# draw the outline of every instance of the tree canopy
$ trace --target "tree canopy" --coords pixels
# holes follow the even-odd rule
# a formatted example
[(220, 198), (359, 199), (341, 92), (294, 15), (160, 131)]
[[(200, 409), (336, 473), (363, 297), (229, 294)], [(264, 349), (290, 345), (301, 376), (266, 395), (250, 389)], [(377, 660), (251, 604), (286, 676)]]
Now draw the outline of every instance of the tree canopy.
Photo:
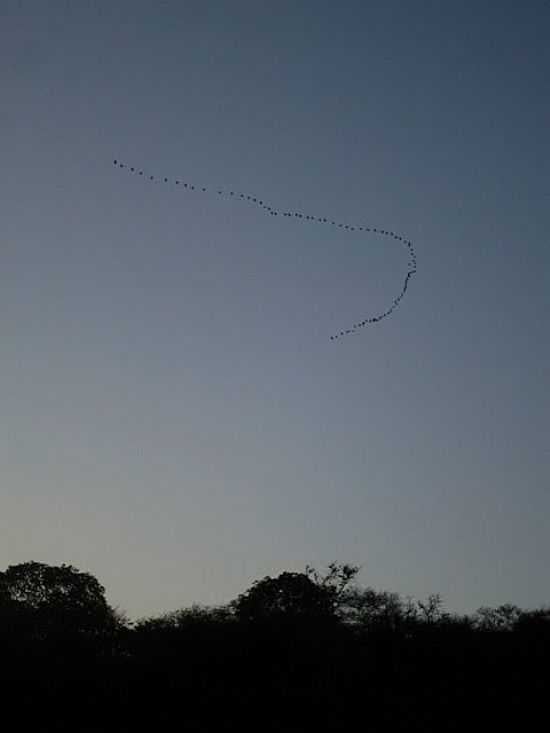
[(67, 631), (92, 631), (103, 630), (116, 623), (117, 614), (108, 604), (105, 598), (105, 589), (93, 575), (80, 571), (69, 565), (53, 566), (39, 562), (32, 561), (9, 566), (6, 571), (0, 573), (0, 601), (4, 608), (16, 609), (32, 619), (38, 627), (57, 628)]
[(275, 578), (267, 576), (261, 580), (255, 582), (249, 590), (239, 596), (233, 605), (239, 620), (256, 622), (273, 620), (326, 619), (333, 616), (333, 596), (329, 589), (315, 582), (305, 573), (284, 572)]

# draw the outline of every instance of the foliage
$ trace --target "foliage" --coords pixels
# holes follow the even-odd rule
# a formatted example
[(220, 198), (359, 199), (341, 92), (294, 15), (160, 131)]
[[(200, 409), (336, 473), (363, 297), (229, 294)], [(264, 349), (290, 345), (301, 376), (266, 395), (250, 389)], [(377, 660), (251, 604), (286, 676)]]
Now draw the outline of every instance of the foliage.
[(485, 710), (492, 727), (499, 727), (496, 717), (504, 698), (503, 729), (508, 729), (513, 709), (518, 710), (517, 729), (529, 729), (524, 711), (546, 706), (548, 680), (547, 661), (550, 650), (550, 607), (525, 612), (507, 603), (494, 609), (483, 607), (472, 617), (444, 613), (438, 594), (417, 602), (394, 593), (356, 586), (357, 566), (331, 564), (323, 575), (306, 565), (306, 573), (284, 572), (274, 578), (266, 576), (225, 607), (193, 606), (131, 622), (124, 613), (107, 605), (102, 585), (92, 576), (69, 566), (52, 567), (39, 563), (26, 563), (0, 572), (0, 631), (2, 691), (12, 707), (22, 711), (24, 730), (152, 730), (171, 726), (194, 730), (247, 729), (244, 721), (264, 721), (266, 730), (340, 730), (353, 725), (357, 713), (352, 701), (361, 700), (368, 712), (367, 727), (378, 730), (436, 731), (467, 729), (474, 711)]
[(512, 604), (503, 604), (495, 608), (485, 607), (480, 607), (477, 611), (474, 617), (474, 622), (477, 628), (482, 631), (500, 632), (513, 630), (522, 613), (520, 608)]
[(334, 618), (334, 589), (329, 585), (323, 585), (315, 582), (305, 573), (284, 572), (275, 578), (267, 576), (260, 581), (256, 581), (248, 591), (241, 595), (232, 603), (232, 607), (240, 621), (257, 622), (261, 621), (316, 620)]
[(550, 606), (528, 611), (523, 611), (516, 617), (513, 627), (514, 632), (531, 638), (550, 639)]
[(405, 617), (405, 606), (397, 593), (382, 591), (377, 591), (372, 588), (361, 588), (355, 587), (347, 590), (341, 600), (341, 614), (346, 623), (369, 630), (394, 630), (401, 625)]
[(321, 588), (326, 592), (331, 601), (333, 611), (337, 614), (339, 613), (343, 602), (345, 602), (346, 594), (360, 570), (360, 566), (349, 564), (339, 564), (335, 562), (331, 562), (328, 566), (328, 572), (322, 575), (311, 566), (306, 565), (305, 573), (311, 579)]
[(33, 561), (10, 566), (0, 574), (0, 596), (3, 600), (4, 608), (9, 608), (10, 615), (16, 612), (32, 622), (34, 626), (40, 633), (58, 631), (63, 633), (74, 632), (95, 632), (116, 627), (123, 619), (122, 615), (110, 608), (105, 599), (105, 589), (93, 575), (78, 570), (70, 565), (52, 566)]

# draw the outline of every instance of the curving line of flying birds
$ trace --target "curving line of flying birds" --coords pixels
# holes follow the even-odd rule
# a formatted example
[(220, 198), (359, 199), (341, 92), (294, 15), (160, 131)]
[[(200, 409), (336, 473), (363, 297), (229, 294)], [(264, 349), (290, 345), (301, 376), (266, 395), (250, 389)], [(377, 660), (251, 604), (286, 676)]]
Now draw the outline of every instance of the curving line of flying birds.
[(125, 164), (115, 159), (113, 162), (116, 167), (127, 170), (131, 173), (146, 177), (148, 180), (174, 184), (193, 191), (204, 192), (214, 191), (219, 195), (250, 202), (258, 206), (273, 216), (290, 217), (325, 224), (348, 231), (366, 232), (388, 237), (400, 242), (407, 247), (410, 258), (408, 265), (409, 269), (406, 275), (400, 292), (387, 310), (380, 314), (365, 319), (352, 325), (352, 327), (330, 336), (330, 340), (337, 340), (343, 336), (348, 335), (369, 324), (376, 323), (391, 315), (407, 291), (408, 284), (412, 275), (416, 273), (416, 255), (411, 241), (391, 231), (365, 226), (343, 224), (324, 217), (319, 217), (292, 211), (279, 211), (260, 198), (231, 190), (224, 190), (219, 188), (213, 189), (196, 186), (178, 179), (170, 179), (166, 177), (158, 177), (147, 174), (142, 170)]

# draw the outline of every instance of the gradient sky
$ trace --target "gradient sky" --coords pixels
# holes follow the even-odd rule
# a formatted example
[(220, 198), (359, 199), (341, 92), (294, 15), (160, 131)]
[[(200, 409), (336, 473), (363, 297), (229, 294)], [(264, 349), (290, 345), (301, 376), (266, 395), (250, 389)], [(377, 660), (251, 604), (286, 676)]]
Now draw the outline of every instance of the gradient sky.
[[(550, 9), (547, 2), (399, 0), (236, 2), (2, 0), (0, 11), (1, 160), (0, 377), (0, 555), (2, 567), (30, 560), (74, 566), (92, 573), (106, 586), (107, 598), (135, 618), (197, 603), (216, 604), (232, 600), (258, 578), (336, 561), (362, 564), (360, 583), (419, 598), (438, 591), (449, 610), (463, 612), (508, 601), (527, 608), (550, 602), (550, 431), (549, 246), (550, 212)], [(413, 241), (419, 264), (405, 297), (391, 317), (333, 343), (329, 335), (388, 307), (402, 286), (408, 253), (393, 240), (270, 215), (248, 204), (145, 180), (112, 166), (114, 157), (158, 176), (244, 191), (277, 207), (397, 232)]]

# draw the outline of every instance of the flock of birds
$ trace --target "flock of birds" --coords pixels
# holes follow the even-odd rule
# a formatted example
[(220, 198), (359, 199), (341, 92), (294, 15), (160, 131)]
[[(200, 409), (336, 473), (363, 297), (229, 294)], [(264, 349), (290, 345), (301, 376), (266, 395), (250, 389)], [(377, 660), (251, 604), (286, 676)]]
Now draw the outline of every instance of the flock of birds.
[[(365, 319), (356, 323), (351, 327), (331, 336), (329, 340), (336, 340), (344, 336), (349, 335), (370, 324), (378, 322), (392, 314), (406, 293), (409, 281), (412, 275), (416, 273), (416, 256), (411, 241), (391, 231), (360, 225), (352, 225), (340, 223), (325, 217), (312, 216), (301, 212), (289, 211), (280, 211), (271, 206), (264, 200), (257, 197), (234, 191), (215, 188), (213, 191), (218, 195), (249, 202), (258, 206), (272, 216), (283, 216), (327, 225), (347, 231), (366, 232), (388, 237), (401, 243), (407, 247), (410, 258), (408, 265), (409, 269), (406, 275), (400, 292), (387, 310), (380, 314)], [(151, 181), (156, 181), (168, 184), (174, 184), (188, 190), (207, 193), (210, 189), (180, 180), (146, 174), (143, 170), (125, 164), (115, 159), (113, 162), (115, 166), (128, 171), (133, 174), (144, 177)]]

